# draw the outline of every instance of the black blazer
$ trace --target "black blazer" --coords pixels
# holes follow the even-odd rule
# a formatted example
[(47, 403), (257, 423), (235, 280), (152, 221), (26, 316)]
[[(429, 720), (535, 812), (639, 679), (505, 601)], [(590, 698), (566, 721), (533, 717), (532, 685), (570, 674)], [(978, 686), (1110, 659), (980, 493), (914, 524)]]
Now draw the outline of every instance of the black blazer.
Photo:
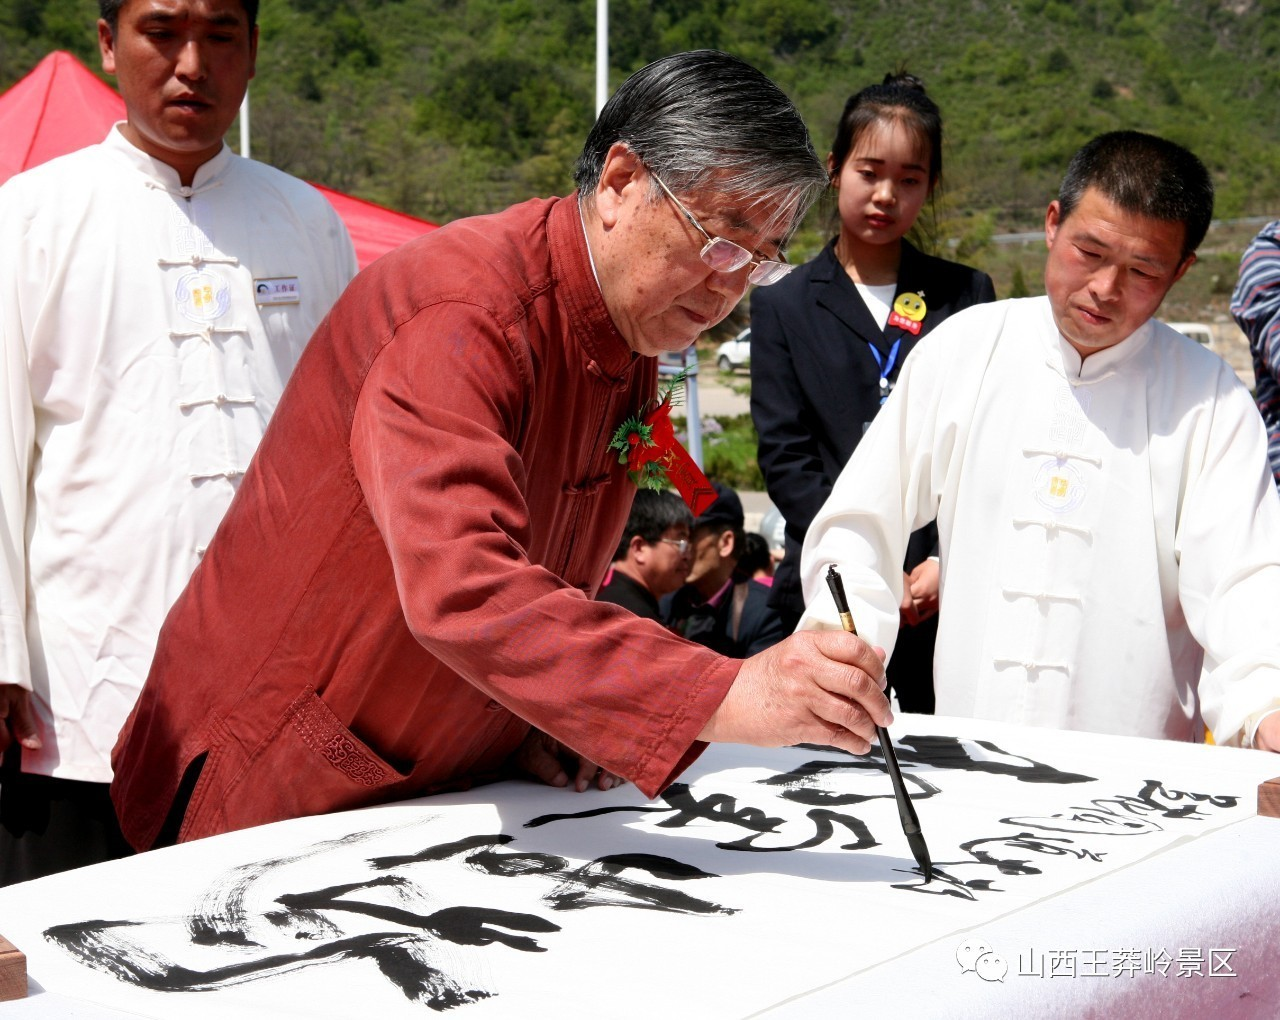
[(707, 605), (693, 585), (686, 585), (663, 599), (663, 623), (686, 638), (731, 658), (748, 658), (782, 641), (789, 632), (778, 612), (769, 606), (770, 587), (754, 580), (737, 582), (735, 588), (745, 584), (747, 593), (740, 620), (737, 639), (733, 635), (732, 621), (734, 588), (727, 593), (718, 607)]
[[(786, 554), (775, 575), (771, 605), (794, 614), (803, 610), (798, 560), (804, 536), (880, 404), (880, 366), (870, 349), (873, 345), (886, 363), (895, 338), (902, 342), (888, 377), (891, 385), (917, 341), (952, 314), (968, 306), (995, 300), (994, 283), (986, 273), (922, 253), (904, 240), (895, 296), (913, 292), (923, 297), (926, 309), (918, 336), (892, 324), (880, 331), (856, 288), (834, 254), (834, 239), (819, 255), (771, 287), (755, 289), (751, 299), (751, 412), (759, 436), (758, 459), (770, 498), (786, 520)], [(907, 559), (919, 563), (936, 539), (916, 541)]]

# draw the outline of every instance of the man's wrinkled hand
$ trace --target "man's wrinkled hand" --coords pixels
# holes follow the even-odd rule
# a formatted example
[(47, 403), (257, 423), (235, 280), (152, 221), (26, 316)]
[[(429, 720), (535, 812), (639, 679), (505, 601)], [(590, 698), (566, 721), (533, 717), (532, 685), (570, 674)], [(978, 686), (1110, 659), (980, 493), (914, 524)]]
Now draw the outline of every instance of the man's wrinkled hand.
[(732, 687), (699, 736), (701, 740), (739, 743), (770, 747), (809, 743), (827, 744), (860, 755), (868, 753), (878, 725), (887, 727), (893, 720), (885, 694), (884, 653), (853, 635), (841, 632), (801, 632), (745, 661)]
[(35, 750), (42, 748), (42, 743), (37, 733), (34, 712), (31, 706), (30, 694), (26, 689), (14, 684), (0, 683), (0, 753), (5, 752), (14, 741), (26, 749)]
[(523, 742), (512, 755), (511, 764), (518, 770), (547, 785), (562, 787), (569, 785), (569, 769), (576, 773), (573, 782), (577, 792), (583, 792), (594, 783), (600, 790), (608, 790), (623, 784), (626, 780), (600, 767), (535, 727), (530, 729)]

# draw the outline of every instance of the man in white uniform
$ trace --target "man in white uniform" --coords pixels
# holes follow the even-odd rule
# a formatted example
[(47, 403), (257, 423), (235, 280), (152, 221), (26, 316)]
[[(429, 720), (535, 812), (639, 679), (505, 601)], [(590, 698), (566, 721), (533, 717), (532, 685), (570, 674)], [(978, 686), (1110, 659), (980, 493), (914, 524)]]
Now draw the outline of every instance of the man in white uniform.
[(356, 270), (354, 251), (342, 222), (318, 191), (278, 170), (233, 155), (223, 141), (255, 69), (257, 0), (102, 0), (98, 27), (104, 70), (116, 74), (128, 114), (103, 143), (18, 175), (0, 189), (0, 551), (0, 750), (7, 751), (0, 781), (0, 883), (18, 881), (125, 853), (107, 795), (112, 747), (148, 671), (159, 626), (208, 544), (236, 489), (303, 346)]
[(1212, 216), (1212, 184), (1201, 162), (1178, 145), (1134, 131), (1098, 137), (1076, 154), (1046, 218), (1046, 297), (982, 305), (953, 316), (914, 350), (890, 399), (870, 428), (808, 533), (802, 565), (809, 628), (839, 627), (823, 577), (831, 563), (841, 570), (860, 635), (891, 652), (896, 635), (904, 546), (912, 530), (936, 517), (941, 533), (942, 597), (946, 603), (934, 662), (938, 713), (1027, 724), (1198, 741), (1207, 722), (1217, 742), (1280, 750), (1280, 640), (1273, 619), (1280, 597), (1280, 505), (1268, 469), (1265, 431), (1249, 393), (1223, 361), (1151, 317), (1190, 264)]

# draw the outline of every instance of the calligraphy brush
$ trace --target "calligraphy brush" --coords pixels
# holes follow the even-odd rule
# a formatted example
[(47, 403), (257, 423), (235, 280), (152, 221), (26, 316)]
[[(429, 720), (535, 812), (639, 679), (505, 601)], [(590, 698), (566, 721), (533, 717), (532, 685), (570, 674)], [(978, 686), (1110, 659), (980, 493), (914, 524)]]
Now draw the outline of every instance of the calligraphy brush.
[[(932, 875), (931, 859), (912, 802), (906, 789), (888, 730), (878, 725), (876, 729), (878, 739), (893, 786), (901, 824), (914, 858), (924, 875), (927, 882), (931, 881)], [(840, 575), (833, 563), (827, 572), (826, 579), (836, 605), (844, 630), (851, 634), (857, 634)]]

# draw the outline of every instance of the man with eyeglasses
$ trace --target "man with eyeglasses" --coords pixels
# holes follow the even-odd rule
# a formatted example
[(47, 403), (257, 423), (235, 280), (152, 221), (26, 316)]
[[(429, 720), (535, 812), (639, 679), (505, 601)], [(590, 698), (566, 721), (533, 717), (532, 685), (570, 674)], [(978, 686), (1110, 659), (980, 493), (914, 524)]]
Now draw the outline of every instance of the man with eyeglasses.
[(655, 172), (650, 171), (652, 178), (706, 241), (698, 254), (704, 263), (717, 272), (732, 273), (749, 266), (748, 283), (761, 286), (769, 285), (783, 278), (794, 268), (785, 261), (785, 255), (779, 250), (778, 259), (754, 258), (751, 251), (728, 239), (710, 234)]
[(388, 255), (360, 275), (310, 342), (230, 513), (165, 626), (148, 682), (116, 748), (114, 796), (125, 835), (138, 847), (460, 787), (518, 772), (557, 786), (610, 788), (623, 778), (656, 796), (713, 740), (772, 746), (814, 741), (865, 754), (876, 726), (890, 723), (881, 658), (848, 634), (798, 635), (748, 661), (731, 660), (593, 598), (628, 517), (635, 490), (609, 441), (621, 424), (652, 407), (659, 352), (684, 350), (737, 304), (751, 281), (776, 278), (789, 235), (826, 180), (800, 117), (782, 92), (755, 69), (724, 53), (701, 51), (664, 58), (632, 75), (603, 109), (576, 167), (577, 195), (524, 203), (499, 214), (457, 221)]
[(611, 568), (597, 595), (597, 600), (619, 605), (644, 618), (660, 621), (659, 599), (673, 592), (683, 584), (691, 563), (692, 544), (690, 539), (693, 517), (687, 505), (673, 491), (641, 489), (637, 493)]

